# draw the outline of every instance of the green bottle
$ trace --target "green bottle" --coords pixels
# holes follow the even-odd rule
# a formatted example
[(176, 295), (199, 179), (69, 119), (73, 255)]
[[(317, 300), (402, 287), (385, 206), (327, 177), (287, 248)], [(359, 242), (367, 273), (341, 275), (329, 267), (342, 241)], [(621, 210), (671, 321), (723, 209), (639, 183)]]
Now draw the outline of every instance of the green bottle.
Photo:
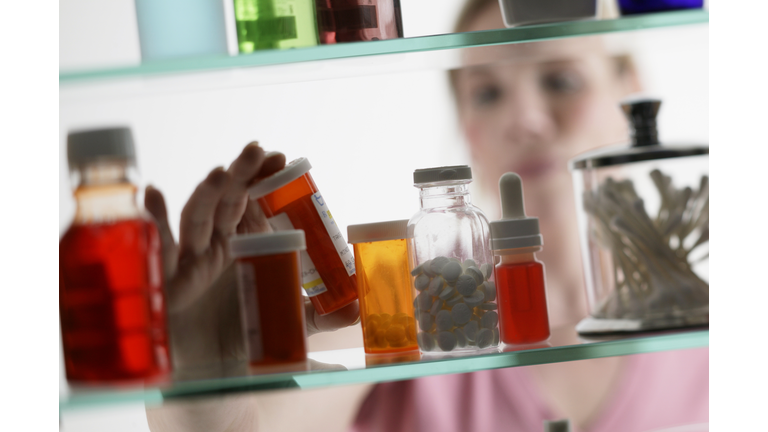
[(273, 49), (283, 49), (318, 45), (319, 41), (315, 12), (315, 0), (234, 0), (235, 15), (239, 49), (240, 53), (249, 53), (256, 50)]

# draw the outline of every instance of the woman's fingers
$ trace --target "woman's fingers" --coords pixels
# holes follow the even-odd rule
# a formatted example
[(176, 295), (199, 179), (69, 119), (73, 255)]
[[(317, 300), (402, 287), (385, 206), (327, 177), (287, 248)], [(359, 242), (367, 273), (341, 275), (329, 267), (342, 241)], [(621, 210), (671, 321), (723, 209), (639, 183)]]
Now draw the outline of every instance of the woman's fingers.
[(257, 179), (262, 179), (271, 175), (281, 170), (285, 167), (286, 163), (286, 156), (282, 153), (273, 151), (266, 154), (260, 170), (257, 174)]
[[(271, 232), (271, 228), (266, 218), (257, 201), (249, 198), (243, 215), (241, 221), (237, 227), (237, 233), (241, 234), (250, 233)], [(251, 186), (257, 184), (259, 180), (269, 176), (281, 170), (285, 167), (285, 155), (278, 152), (271, 152), (266, 154), (260, 170), (255, 179), (252, 181)]]
[(273, 232), (264, 214), (256, 200), (248, 199), (246, 209), (240, 223), (237, 228), (237, 234), (247, 234)]
[(215, 217), (215, 229), (224, 236), (228, 236), (234, 233), (243, 216), (247, 203), (247, 188), (259, 172), (265, 159), (264, 150), (258, 146), (258, 143), (254, 142), (247, 145), (241, 153), (229, 167), (228, 172), (233, 179), (217, 207)]
[(330, 314), (322, 316), (318, 314), (312, 305), (309, 299), (305, 297), (305, 314), (307, 322), (307, 332), (308, 336), (318, 333), (332, 331), (352, 325), (356, 324), (359, 318), (359, 306), (357, 301), (354, 302)]
[(158, 229), (162, 247), (162, 254), (165, 280), (169, 280), (175, 274), (178, 261), (178, 250), (168, 222), (167, 211), (164, 198), (161, 192), (150, 185), (145, 189), (145, 207), (155, 219)]
[[(168, 313), (173, 314), (186, 311), (191, 307), (205, 294), (211, 289), (213, 284), (221, 274), (228, 261), (228, 256), (226, 248), (226, 241), (219, 234), (213, 233), (214, 239), (210, 248), (204, 254), (187, 256), (182, 258), (175, 276), (167, 286), (168, 302)], [(201, 309), (216, 308), (215, 304), (211, 303)]]
[(204, 181), (199, 184), (187, 202), (181, 214), (179, 247), (181, 255), (190, 254), (196, 256), (202, 253), (209, 247), (214, 226), (214, 213), (231, 180), (231, 175), (220, 167), (213, 170)]

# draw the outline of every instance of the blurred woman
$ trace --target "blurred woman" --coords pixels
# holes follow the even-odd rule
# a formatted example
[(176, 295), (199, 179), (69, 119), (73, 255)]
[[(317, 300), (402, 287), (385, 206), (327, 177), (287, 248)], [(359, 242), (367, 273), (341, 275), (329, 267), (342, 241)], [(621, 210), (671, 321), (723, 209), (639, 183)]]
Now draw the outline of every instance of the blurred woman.
[[(244, 395), (195, 403), (170, 404), (148, 411), (149, 424), (153, 431), (190, 430), (334, 430), (352, 423), (352, 431), (541, 431), (543, 420), (570, 419), (574, 431), (638, 432), (708, 421), (708, 349), (693, 349), (429, 377), (407, 381), (313, 391)], [(550, 323), (552, 327), (573, 326), (586, 315), (572, 184), (566, 164), (571, 157), (593, 148), (627, 139), (627, 125), (617, 105), (624, 96), (641, 90), (631, 59), (610, 56), (598, 37), (469, 49), (464, 54), (465, 68), (451, 72), (451, 84), (456, 98), (458, 115), (469, 146), (474, 175), (492, 219), (498, 218), (498, 179), (504, 172), (515, 171), (523, 178), (527, 214), (538, 217), (546, 244), (540, 257), (546, 264)], [(227, 170), (216, 169), (196, 189), (183, 211), (178, 247), (168, 229), (162, 194), (152, 188), (146, 192), (146, 206), (158, 220), (165, 244), (168, 284), (171, 327), (177, 336), (196, 328), (194, 336), (174, 352), (176, 364), (187, 364), (214, 347), (222, 365), (241, 351), (227, 334), (227, 309), (234, 307), (233, 278), (227, 278), (226, 239), (230, 234), (269, 230), (256, 204), (247, 199), (247, 186), (284, 166), (285, 158), (280, 154), (266, 154), (259, 146), (249, 145)], [(477, 31), (503, 27), (498, 0), (469, 0), (460, 16), (456, 31)], [(356, 303), (328, 317), (317, 316), (307, 304), (309, 334), (351, 325), (359, 314)], [(203, 315), (223, 328), (209, 335), (198, 326)], [(211, 313), (211, 304), (221, 305), (220, 311)]]
[[(526, 214), (538, 217), (545, 242), (540, 258), (545, 263), (550, 322), (551, 327), (573, 326), (588, 313), (584, 292), (573, 188), (566, 162), (583, 151), (628, 140), (627, 123), (618, 107), (621, 99), (642, 89), (630, 58), (609, 55), (600, 37), (584, 37), (545, 42), (465, 49), (463, 61), (470, 66), (451, 72), (450, 80), (457, 104), (458, 116), (469, 147), (474, 176), (484, 198), (481, 205), (492, 219), (498, 219), (498, 178), (507, 171), (517, 172), (524, 182)], [(576, 431), (640, 431), (708, 421), (708, 348), (477, 372), (377, 385), (366, 399), (352, 429), (356, 431), (487, 430), (531, 431), (542, 430), (542, 421), (567, 417)], [(455, 31), (462, 32), (503, 28), (498, 0), (469, 0), (461, 13)]]

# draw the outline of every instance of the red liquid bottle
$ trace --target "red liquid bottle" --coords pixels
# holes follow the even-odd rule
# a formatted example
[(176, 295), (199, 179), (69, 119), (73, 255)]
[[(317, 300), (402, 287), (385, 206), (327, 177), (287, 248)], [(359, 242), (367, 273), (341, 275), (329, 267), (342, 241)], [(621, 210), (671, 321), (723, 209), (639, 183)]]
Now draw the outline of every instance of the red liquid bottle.
[(403, 31), (401, 13), (400, 0), (315, 0), (319, 35), (322, 44), (332, 44), (346, 42), (383, 40), (403, 37)]
[(542, 249), (539, 247), (504, 250), (509, 254), (501, 256), (501, 263), (495, 267), (495, 275), (497, 287), (497, 299), (500, 316), (500, 337), (503, 342), (509, 344), (529, 344), (543, 341), (549, 338), (550, 334), (545, 288), (544, 265), (535, 259), (534, 252)]
[(101, 383), (157, 379), (168, 373), (170, 368), (167, 339), (159, 232), (152, 221), (144, 217), (136, 204), (136, 186), (128, 180), (128, 172), (136, 162), (130, 130), (122, 127), (73, 133), (68, 137), (68, 158), (71, 169), (80, 178), (74, 193), (77, 203), (77, 210), (73, 223), (60, 240), (59, 251), (60, 290), (59, 295), (61, 324), (65, 367), (68, 380), (78, 382)]
[(501, 341), (507, 344), (529, 344), (547, 340), (550, 336), (543, 264), (535, 259), (535, 252), (540, 251), (543, 242), (537, 218), (526, 217), (523, 202), (522, 182), (516, 173), (506, 173), (499, 179), (502, 210), (502, 220), (490, 222), (491, 238), (491, 247), (495, 256), (500, 256), (500, 262), (495, 268), (495, 274)]

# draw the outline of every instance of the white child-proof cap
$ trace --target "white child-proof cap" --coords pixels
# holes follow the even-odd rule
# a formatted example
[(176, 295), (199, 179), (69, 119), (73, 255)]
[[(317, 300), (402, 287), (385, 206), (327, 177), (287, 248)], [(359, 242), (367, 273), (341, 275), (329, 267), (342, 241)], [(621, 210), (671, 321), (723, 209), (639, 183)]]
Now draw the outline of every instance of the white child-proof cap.
[(237, 235), (230, 237), (230, 254), (234, 258), (271, 255), (306, 250), (306, 245), (305, 234), (303, 230), (288, 230), (272, 233), (268, 233)]
[(499, 183), (500, 187), (500, 195), (502, 210), (502, 220), (490, 222), (491, 240), (491, 250), (498, 250), (540, 246), (544, 243), (540, 232), (538, 218), (526, 217), (524, 207), (522, 181), (516, 173), (508, 172), (501, 176)]
[(348, 226), (348, 242), (351, 244), (391, 240), (404, 239), (406, 238), (408, 219), (397, 220), (374, 223), (352, 225)]
[(248, 190), (251, 199), (256, 199), (264, 196), (286, 185), (307, 173), (312, 167), (307, 158), (302, 157), (294, 160), (287, 164), (285, 168), (268, 177), (261, 180), (255, 185)]

